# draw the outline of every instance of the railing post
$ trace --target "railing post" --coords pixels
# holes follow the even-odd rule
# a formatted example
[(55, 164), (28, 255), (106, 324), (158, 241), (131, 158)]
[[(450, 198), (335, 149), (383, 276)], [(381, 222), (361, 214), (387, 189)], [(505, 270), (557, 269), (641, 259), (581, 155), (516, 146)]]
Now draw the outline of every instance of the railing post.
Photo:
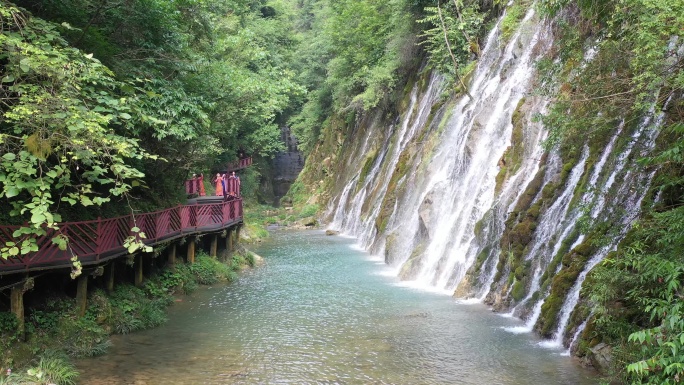
[(229, 215), (225, 215), (228, 214), (229, 214), (229, 210), (228, 212), (227, 208), (229, 209), (230, 202), (224, 202), (221, 208), (222, 222), (222, 226), (229, 222), (230, 220)]
[(182, 234), (183, 228), (182, 207), (182, 205), (180, 204), (178, 204), (176, 208), (179, 222), (179, 230)]
[(179, 205), (178, 210), (179, 208), (179, 215), (181, 227), (181, 232), (185, 230), (187, 228), (191, 227), (190, 214), (190, 206), (188, 205)]
[(96, 261), (99, 261), (99, 258), (102, 251), (102, 244), (101, 246), (102, 240), (101, 218), (99, 215), (97, 219), (96, 232), (96, 255), (95, 257)]
[[(162, 216), (160, 213), (156, 213), (155, 215), (154, 213), (154, 221), (153, 225), (154, 231), (154, 237), (152, 238), (147, 238), (155, 242), (159, 236), (160, 231), (161, 227), (160, 220)], [(145, 234), (149, 237), (147, 233)]]
[[(191, 211), (192, 210), (194, 214), (194, 219), (195, 219), (194, 223), (195, 231), (197, 230), (199, 218), (197, 213), (197, 209), (198, 205), (196, 201), (195, 204), (190, 207), (192, 207)], [(192, 215), (191, 218), (193, 217)]]

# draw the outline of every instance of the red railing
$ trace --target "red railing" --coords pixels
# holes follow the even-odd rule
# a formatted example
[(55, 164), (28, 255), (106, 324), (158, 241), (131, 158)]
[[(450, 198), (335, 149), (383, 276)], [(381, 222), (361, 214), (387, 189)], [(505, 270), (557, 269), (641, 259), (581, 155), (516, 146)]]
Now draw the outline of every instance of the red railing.
[(203, 177), (194, 177), (185, 181), (185, 190), (187, 195), (195, 195), (202, 196), (207, 195), (202, 193), (203, 191)]
[(226, 167), (226, 172), (229, 172), (238, 170), (243, 169), (252, 165), (252, 160), (251, 156), (246, 158), (242, 158), (235, 162), (233, 162), (229, 163)]
[[(194, 178), (186, 180), (185, 184), (186, 194), (188, 195), (203, 196), (207, 195), (212, 196), (215, 195), (215, 190), (209, 191), (208, 194), (206, 193), (200, 188), (202, 181), (200, 178)], [(237, 178), (231, 178), (228, 176), (226, 176), (225, 183), (226, 184), (225, 191), (225, 196), (237, 197), (241, 196), (240, 185), (240, 180)], [(215, 187), (215, 181), (211, 184)]]
[[(47, 234), (37, 239), (39, 251), (7, 259), (0, 258), (0, 275), (5, 274), (42, 269), (71, 266), (71, 257), (76, 256), (83, 265), (96, 264), (103, 261), (128, 254), (122, 243), (129, 237), (137, 234), (130, 229), (136, 227), (147, 236), (142, 241), (147, 245), (152, 246), (163, 241), (189, 234), (220, 230), (242, 221), (242, 198), (220, 203), (184, 205), (156, 212), (132, 215), (108, 219), (100, 219), (91, 221), (62, 223), (58, 225), (59, 230), (48, 229)], [(0, 245), (10, 242), (21, 243), (23, 238), (13, 238), (13, 233), (20, 226), (0, 226)], [(58, 235), (66, 236), (69, 240), (67, 251), (61, 250), (51, 239)]]

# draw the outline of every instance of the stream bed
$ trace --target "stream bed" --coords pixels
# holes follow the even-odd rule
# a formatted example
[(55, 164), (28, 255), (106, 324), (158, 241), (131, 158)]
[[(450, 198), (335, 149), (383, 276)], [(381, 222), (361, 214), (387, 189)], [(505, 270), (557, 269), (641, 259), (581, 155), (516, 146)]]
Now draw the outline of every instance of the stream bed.
[(503, 329), (523, 325), (522, 321), (497, 315), (480, 303), (463, 303), (444, 293), (417, 290), (399, 281), (382, 261), (355, 247), (353, 239), (327, 236), (321, 231), (275, 231), (268, 240), (252, 249), (266, 260), (263, 266), (242, 272), (236, 282), (200, 290), (170, 307), (169, 322), (159, 328), (112, 338), (113, 346), (107, 355), (77, 361), (81, 384), (105, 385), (220, 384), (424, 384), (581, 385), (599, 383), (593, 371), (585, 369), (562, 351), (542, 347), (535, 335), (510, 333)]

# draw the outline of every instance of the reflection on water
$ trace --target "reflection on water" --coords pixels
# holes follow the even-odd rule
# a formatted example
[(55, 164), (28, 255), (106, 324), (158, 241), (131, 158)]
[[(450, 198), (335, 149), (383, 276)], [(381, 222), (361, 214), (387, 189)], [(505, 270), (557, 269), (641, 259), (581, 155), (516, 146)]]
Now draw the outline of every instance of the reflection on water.
[(531, 334), (510, 334), (501, 328), (521, 326), (518, 320), (494, 316), (484, 305), (459, 303), (447, 295), (424, 292), (397, 284), (396, 279), (382, 273), (386, 268), (363, 252), (352, 248), (353, 240), (340, 237), (327, 237), (321, 232), (276, 232), (271, 239), (256, 250), (267, 261), (263, 267), (243, 273), (237, 283), (201, 291), (171, 307), (169, 323), (157, 329), (113, 338), (114, 347), (107, 356), (78, 361), (82, 384), (369, 384), (596, 384), (597, 380), (562, 353), (540, 348)]

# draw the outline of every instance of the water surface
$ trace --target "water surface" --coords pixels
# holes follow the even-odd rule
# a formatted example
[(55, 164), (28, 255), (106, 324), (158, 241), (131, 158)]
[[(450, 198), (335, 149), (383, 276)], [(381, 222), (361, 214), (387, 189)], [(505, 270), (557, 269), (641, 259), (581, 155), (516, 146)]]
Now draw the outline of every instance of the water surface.
[(532, 335), (508, 333), (502, 328), (523, 325), (519, 320), (497, 316), (482, 304), (462, 304), (447, 295), (416, 290), (403, 285), (390, 275), (382, 262), (353, 247), (354, 239), (326, 236), (321, 232), (280, 232), (254, 250), (265, 258), (265, 266), (241, 273), (238, 282), (201, 291), (172, 306), (168, 323), (156, 329), (113, 338), (111, 354), (78, 362), (82, 384), (437, 384), (557, 384), (580, 385), (598, 383), (591, 371), (584, 370), (572, 359), (561, 355), (562, 351), (543, 349)]

